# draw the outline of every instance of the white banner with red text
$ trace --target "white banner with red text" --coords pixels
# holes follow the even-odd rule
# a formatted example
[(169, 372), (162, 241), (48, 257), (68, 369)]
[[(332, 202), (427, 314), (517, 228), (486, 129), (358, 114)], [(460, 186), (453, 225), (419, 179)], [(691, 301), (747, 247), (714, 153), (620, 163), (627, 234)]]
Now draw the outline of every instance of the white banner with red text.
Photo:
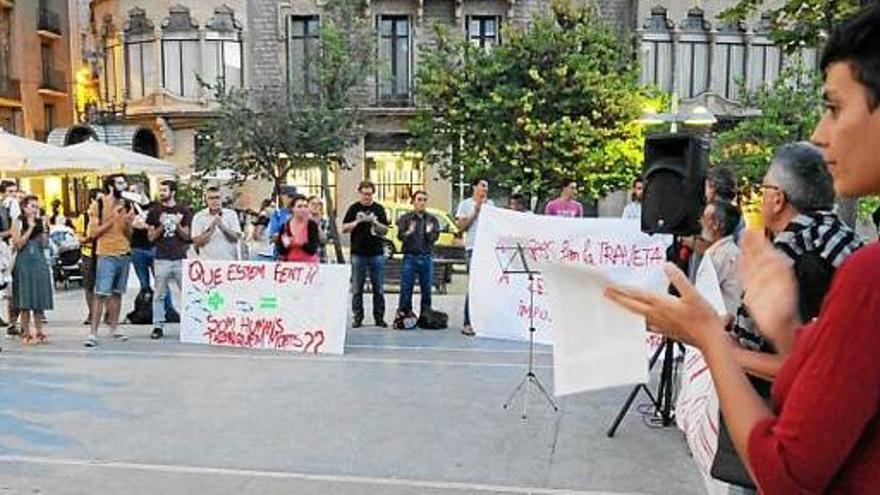
[[(554, 345), (554, 377), (556, 394), (564, 394), (643, 381), (647, 374), (646, 346), (653, 340), (645, 330), (644, 320), (630, 315), (604, 298), (601, 290), (608, 282), (664, 291), (669, 282), (661, 271), (672, 236), (660, 235), (649, 236), (641, 232), (638, 221), (613, 218), (568, 218), (526, 214), (485, 206), (480, 213), (476, 242), (470, 269), (470, 308), (473, 326), (478, 336), (526, 341), (529, 337), (530, 319), (534, 321), (536, 342)], [(531, 283), (525, 269), (557, 275), (550, 284), (544, 273), (535, 274)], [(521, 245), (524, 260), (517, 254)], [(619, 365), (613, 371), (608, 366)]]
[(183, 261), (182, 305), (180, 335), (181, 342), (245, 348), (270, 349), (309, 353), (343, 354), (346, 331), (349, 284), (351, 270), (349, 265), (324, 265), (305, 263), (234, 261), (207, 261), (191, 259)]

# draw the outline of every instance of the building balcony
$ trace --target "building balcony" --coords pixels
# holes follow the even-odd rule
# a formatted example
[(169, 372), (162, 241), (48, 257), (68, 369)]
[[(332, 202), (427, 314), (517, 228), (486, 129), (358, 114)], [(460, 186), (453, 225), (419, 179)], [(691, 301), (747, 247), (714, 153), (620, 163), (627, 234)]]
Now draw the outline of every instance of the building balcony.
[(38, 89), (38, 92), (43, 95), (50, 96), (66, 96), (68, 91), (66, 80), (66, 75), (64, 71), (56, 69), (44, 69), (41, 83)]
[(8, 78), (0, 78), (0, 99), (16, 102), (20, 102), (21, 98), (21, 86), (19, 80)]
[(49, 39), (59, 39), (62, 35), (62, 24), (61, 17), (59, 13), (43, 5), (41, 5), (38, 11), (37, 28), (37, 32), (41, 37)]

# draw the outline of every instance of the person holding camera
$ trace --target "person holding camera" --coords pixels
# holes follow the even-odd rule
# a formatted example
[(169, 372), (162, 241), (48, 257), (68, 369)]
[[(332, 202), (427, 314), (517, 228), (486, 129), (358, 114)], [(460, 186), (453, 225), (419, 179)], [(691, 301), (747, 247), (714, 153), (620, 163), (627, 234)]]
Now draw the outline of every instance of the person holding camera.
[[(14, 303), (20, 315), (22, 327), (22, 344), (27, 345), (48, 343), (48, 338), (43, 332), (43, 323), (44, 311), (53, 309), (52, 281), (48, 263), (43, 250), (48, 241), (44, 219), (40, 215), (38, 197), (29, 194), (21, 202), (21, 219), (12, 223), (12, 243), (17, 252), (16, 260), (13, 269), (13, 293)], [(30, 324), (32, 319), (35, 331), (31, 331)]]
[(94, 347), (98, 344), (97, 332), (106, 306), (107, 314), (107, 321), (113, 337), (123, 340), (127, 339), (126, 335), (118, 330), (118, 326), (122, 296), (126, 290), (131, 261), (131, 246), (132, 224), (136, 211), (122, 199), (122, 193), (127, 190), (127, 182), (123, 174), (114, 174), (104, 178), (102, 193), (90, 207), (87, 237), (96, 241), (95, 260), (96, 265), (95, 272), (94, 305), (91, 311), (91, 325), (89, 334), (84, 342), (85, 347)]
[(182, 289), (182, 260), (187, 257), (188, 244), (190, 240), (190, 228), (192, 217), (190, 209), (184, 205), (177, 203), (175, 197), (178, 184), (172, 180), (163, 180), (159, 187), (159, 204), (148, 213), (147, 220), (149, 239), (154, 242), (155, 250), (154, 268), (156, 283), (156, 290), (153, 301), (153, 330), (150, 337), (154, 340), (164, 338), (164, 325), (166, 321), (165, 298), (172, 280), (178, 288)]
[(363, 300), (363, 291), (367, 273), (369, 273), (373, 294), (373, 313), (375, 325), (381, 328), (387, 327), (384, 317), (385, 306), (384, 293), (384, 259), (383, 238), (388, 230), (389, 222), (383, 206), (373, 201), (375, 186), (371, 181), (362, 181), (357, 188), (361, 199), (349, 207), (343, 219), (342, 232), (351, 234), (352, 292), (353, 328), (362, 327), (364, 317)]

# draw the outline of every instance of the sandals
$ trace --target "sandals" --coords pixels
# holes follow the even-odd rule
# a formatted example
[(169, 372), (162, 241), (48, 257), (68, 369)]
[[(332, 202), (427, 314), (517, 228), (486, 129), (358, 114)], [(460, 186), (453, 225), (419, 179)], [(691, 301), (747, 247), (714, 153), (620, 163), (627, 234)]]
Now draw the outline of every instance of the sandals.
[(33, 345), (48, 344), (49, 342), (48, 336), (42, 333), (39, 333), (35, 335), (26, 335), (21, 338), (22, 345)]
[(47, 344), (49, 343), (49, 339), (47, 335), (41, 332), (38, 332), (35, 337), (39, 344)]

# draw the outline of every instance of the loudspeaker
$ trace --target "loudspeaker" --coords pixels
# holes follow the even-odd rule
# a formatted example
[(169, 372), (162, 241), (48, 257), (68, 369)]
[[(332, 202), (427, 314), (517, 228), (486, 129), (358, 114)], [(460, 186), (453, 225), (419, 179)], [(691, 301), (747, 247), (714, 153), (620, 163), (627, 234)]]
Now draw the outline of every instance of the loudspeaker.
[(709, 154), (709, 140), (700, 137), (678, 134), (663, 134), (647, 137), (645, 145), (645, 155), (643, 171), (642, 231), (648, 233), (662, 233), (680, 235), (691, 235), (701, 232), (699, 221), (705, 205), (704, 186)]

